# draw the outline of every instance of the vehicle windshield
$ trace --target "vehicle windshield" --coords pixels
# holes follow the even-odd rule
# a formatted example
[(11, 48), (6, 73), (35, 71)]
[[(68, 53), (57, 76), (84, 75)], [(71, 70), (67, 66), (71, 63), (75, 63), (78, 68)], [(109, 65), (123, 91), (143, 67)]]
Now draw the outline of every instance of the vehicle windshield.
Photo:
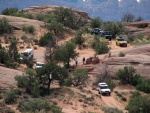
[(36, 66), (43, 66), (43, 64), (41, 64), (37, 63)]
[(110, 32), (108, 31), (104, 31), (103, 34), (106, 35), (110, 35)]
[(122, 38), (116, 40), (120, 41), (126, 41)]
[(29, 54), (25, 52), (20, 54), (22, 54), (22, 55), (27, 57), (28, 55)]
[(100, 86), (101, 89), (108, 89), (108, 86)]

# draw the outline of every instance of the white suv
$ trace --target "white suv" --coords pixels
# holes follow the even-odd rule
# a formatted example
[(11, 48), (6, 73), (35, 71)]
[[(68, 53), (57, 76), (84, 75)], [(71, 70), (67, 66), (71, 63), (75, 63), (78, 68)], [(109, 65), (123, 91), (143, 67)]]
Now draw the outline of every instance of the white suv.
[(111, 91), (106, 83), (99, 83), (98, 86), (98, 93), (103, 95), (106, 94), (110, 95)]
[(45, 64), (41, 62), (36, 62), (36, 68), (35, 66), (36, 69), (41, 68), (43, 68), (41, 67)]

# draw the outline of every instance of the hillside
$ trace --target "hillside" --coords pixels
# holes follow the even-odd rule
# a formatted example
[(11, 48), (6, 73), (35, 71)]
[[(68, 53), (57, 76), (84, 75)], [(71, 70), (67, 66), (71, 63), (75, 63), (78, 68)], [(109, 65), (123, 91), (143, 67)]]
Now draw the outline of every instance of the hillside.
[[(130, 98), (132, 91), (136, 91), (135, 87), (128, 85), (118, 85), (111, 94), (111, 96), (103, 96), (97, 93), (97, 83), (95, 87), (92, 85), (100, 81), (103, 76), (103, 71), (108, 70), (111, 78), (116, 80), (115, 74), (117, 71), (125, 66), (133, 66), (141, 76), (145, 79), (150, 79), (150, 74), (149, 76), (150, 70), (149, 68), (150, 64), (150, 44), (138, 46), (134, 46), (129, 43), (127, 47), (122, 47), (116, 46), (115, 40), (110, 41), (112, 42), (107, 41), (108, 45), (111, 49), (112, 54), (111, 57), (108, 57), (108, 53), (104, 54), (96, 55), (101, 61), (97, 64), (84, 64), (83, 66), (82, 59), (83, 57), (87, 58), (95, 56), (95, 52), (92, 48), (88, 47), (81, 49), (77, 46), (76, 50), (79, 54), (78, 59), (79, 60), (77, 68), (81, 68), (85, 69), (94, 70), (88, 72), (89, 80), (85, 86), (73, 87), (75, 86), (69, 87), (60, 87), (57, 82), (52, 83), (51, 88), (51, 94), (40, 98), (48, 100), (49, 103), (61, 107), (64, 113), (105, 113), (102, 110), (103, 107), (110, 107), (119, 109), (126, 112), (125, 108)], [(5, 17), (14, 29), (12, 34), (5, 34), (0, 36), (2, 45), (7, 48), (9, 44), (5, 44), (5, 39), (10, 38), (8, 37), (14, 36), (18, 38), (21, 44), (18, 46), (19, 52), (21, 52), (27, 48), (28, 46), (33, 49), (36, 47), (34, 51), (34, 62), (38, 61), (43, 62), (45, 61), (45, 47), (42, 47), (34, 43), (33, 39), (38, 39), (45, 34), (48, 30), (44, 27), (45, 23), (41, 21), (28, 19), (23, 18), (19, 17), (0, 15), (0, 19)], [(17, 88), (15, 79), (13, 78), (17, 75), (22, 73), (26, 67), (25, 65), (21, 65), (17, 70), (13, 69), (6, 68), (0, 65), (0, 90), (4, 92), (6, 89)], [(129, 31), (132, 35), (141, 34), (145, 36), (143, 37), (150, 36), (150, 22), (139, 22), (135, 23), (126, 23), (125, 26)], [(36, 6), (28, 8), (23, 10), (31, 14), (46, 13), (55, 9), (59, 7), (55, 6), (51, 7), (49, 6)], [(65, 34), (62, 39), (58, 40), (59, 45), (63, 44), (75, 36), (76, 30), (71, 29), (67, 27), (65, 30)], [(22, 31), (22, 27), (32, 25), (36, 28), (34, 34), (29, 34)], [(90, 19), (86, 13), (81, 11), (73, 10), (77, 15), (85, 18)], [(18, 99), (19, 101), (23, 99), (30, 100), (32, 99), (31, 95), (26, 98), (27, 95), (23, 89), (24, 94)], [(116, 91), (121, 94), (128, 100), (123, 101), (116, 95)], [(17, 113), (21, 113), (17, 109), (17, 103), (8, 106), (14, 109)], [(136, 26), (142, 24), (147, 24), (147, 28), (137, 28)], [(24, 40), (21, 39), (22, 36), (27, 36), (29, 40), (23, 44)], [(125, 53), (125, 57), (120, 57), (117, 55), (121, 52)], [(86, 38), (92, 37), (91, 34), (86, 34)], [(75, 65), (74, 59), (72, 60), (70, 65)], [(62, 36), (55, 35), (58, 38)]]

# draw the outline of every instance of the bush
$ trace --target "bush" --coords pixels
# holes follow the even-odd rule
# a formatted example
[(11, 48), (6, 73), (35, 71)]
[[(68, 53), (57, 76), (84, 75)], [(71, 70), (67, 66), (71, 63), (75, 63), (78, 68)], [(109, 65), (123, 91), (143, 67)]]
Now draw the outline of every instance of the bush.
[(9, 24), (7, 19), (6, 18), (2, 18), (1, 20), (0, 18), (0, 35), (2, 35), (4, 33), (12, 33), (13, 29), (10, 24)]
[(42, 46), (47, 46), (50, 42), (51, 46), (54, 46), (56, 44), (56, 40), (49, 31), (48, 33), (44, 34), (45, 35), (41, 37), (39, 41), (39, 45)]
[(110, 49), (105, 42), (100, 41), (99, 38), (100, 37), (95, 37), (93, 44), (94, 47), (93, 47), (97, 55), (98, 54), (102, 54), (107, 53)]
[(112, 91), (116, 86), (116, 85), (113, 81), (113, 80), (105, 78), (107, 79), (103, 80), (106, 82), (111, 90)]
[[(121, 80), (121, 82), (125, 84), (125, 83), (128, 83), (133, 85), (133, 84), (138, 84), (134, 82), (136, 81), (136, 78), (138, 76), (140, 77), (140, 75), (136, 74), (136, 70), (131, 66), (128, 67), (128, 66), (125, 66), (124, 69), (119, 69), (118, 72), (116, 74), (117, 77)], [(137, 78), (138, 79), (138, 78)], [(138, 81), (138, 80), (137, 81)]]
[(10, 104), (16, 102), (17, 98), (16, 93), (15, 94), (14, 90), (9, 90), (11, 91), (6, 92), (4, 99), (6, 104)]
[(91, 19), (90, 25), (91, 24), (90, 26), (93, 28), (99, 28), (100, 27), (100, 23), (102, 20), (98, 17)]
[(140, 83), (136, 85), (136, 87), (137, 89), (146, 93), (150, 93), (150, 79), (148, 80), (144, 80)]
[(47, 111), (54, 113), (62, 113), (62, 112), (61, 108), (57, 107), (58, 106), (51, 105), (48, 103), (49, 102), (41, 99), (32, 99), (34, 100), (24, 101), (20, 102), (18, 106), (18, 109), (22, 112), (35, 112), (33, 113), (38, 112), (45, 110), (43, 111), (45, 112), (49, 112)]
[(2, 11), (2, 15), (12, 15), (16, 14), (19, 10), (18, 8), (7, 8)]
[(81, 31), (77, 31), (77, 33), (75, 35), (75, 44), (82, 45), (85, 41), (85, 40), (82, 36), (83, 32)]
[(120, 52), (118, 56), (121, 57), (125, 57), (125, 53), (121, 52)]
[(123, 111), (122, 111), (117, 108), (105, 107), (103, 107), (102, 110), (106, 113), (123, 113)]
[(33, 34), (35, 30), (34, 26), (30, 25), (32, 26), (25, 26), (23, 27), (23, 31), (27, 33)]
[(17, 86), (21, 88), (25, 88), (26, 84), (27, 84), (27, 80), (28, 80), (27, 76), (24, 75), (20, 76), (22, 75), (17, 75), (16, 77), (15, 75), (15, 79), (17, 82)]
[(132, 96), (127, 106), (127, 109), (129, 113), (149, 113), (150, 109), (150, 103), (149, 105), (150, 101), (150, 97), (148, 96), (142, 96), (138, 94), (139, 95), (135, 94), (137, 95)]

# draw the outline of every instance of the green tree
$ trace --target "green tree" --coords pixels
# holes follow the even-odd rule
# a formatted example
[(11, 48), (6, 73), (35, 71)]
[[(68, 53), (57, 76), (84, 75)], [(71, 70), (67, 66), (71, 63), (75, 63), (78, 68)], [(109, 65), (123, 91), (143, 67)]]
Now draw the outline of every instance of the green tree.
[(90, 26), (93, 28), (99, 28), (102, 21), (100, 18), (101, 17), (96, 17), (92, 19), (91, 18)]
[(15, 37), (11, 39), (9, 47), (9, 54), (12, 59), (12, 60), (17, 61), (18, 61), (19, 55), (17, 46), (18, 42), (18, 39)]
[(23, 26), (23, 29), (22, 30), (27, 33), (33, 34), (35, 31), (35, 29), (33, 25), (29, 25), (31, 26)]
[(84, 69), (78, 69), (74, 72), (73, 73), (72, 83), (74, 86), (85, 85), (86, 85), (86, 83), (89, 77), (88, 75), (88, 71)]
[(108, 31), (110, 31), (111, 35), (112, 33), (112, 38), (116, 37), (116, 35), (123, 34), (124, 34), (126, 30), (124, 26), (121, 22), (103, 22), (101, 25), (101, 29)]
[(19, 10), (18, 8), (7, 8), (3, 10), (2, 13), (4, 15), (12, 15), (16, 14)]
[(132, 96), (127, 106), (127, 111), (128, 109), (129, 113), (149, 113), (150, 109), (150, 97), (149, 96), (145, 96), (137, 95), (136, 96)]
[(51, 113), (62, 113), (62, 109), (56, 106), (52, 105), (50, 105), (48, 101), (40, 99), (34, 99), (27, 101), (23, 101), (18, 104), (18, 108), (21, 112), (25, 113), (29, 112), (36, 113), (42, 112), (46, 113), (50, 112)]
[(10, 24), (9, 24), (7, 19), (6, 18), (2, 18), (1, 20), (0, 18), (0, 35), (2, 35), (4, 33), (10, 33), (14, 30), (13, 29)]
[(124, 13), (121, 19), (123, 22), (133, 22), (133, 21), (135, 17), (134, 15), (128, 12), (126, 13)]
[(110, 49), (105, 42), (100, 41), (99, 37), (96, 36), (94, 39), (93, 45), (94, 51), (95, 49), (96, 54), (102, 54), (107, 53)]
[(40, 46), (48, 46), (49, 43), (50, 45), (51, 46), (55, 46), (56, 43), (56, 39), (54, 38), (50, 32), (49, 32), (45, 34), (43, 34), (45, 35), (41, 37), (39, 41)]
[[(140, 81), (136, 86), (137, 89), (146, 93), (150, 93), (150, 79), (146, 80), (142, 80), (142, 81), (141, 83), (141, 78)], [(139, 80), (138, 78), (137, 80)]]
[(119, 69), (117, 73), (116, 72), (116, 76), (120, 79), (122, 83), (127, 83), (135, 85), (139, 84), (137, 83), (141, 81), (140, 79), (140, 75), (138, 74), (136, 74), (136, 69), (135, 69), (131, 66), (127, 67), (129, 66), (125, 66), (124, 69)]
[(8, 91), (5, 93), (5, 95), (4, 99), (6, 104), (10, 104), (13, 103), (17, 101), (17, 97), (14, 91), (12, 90)]
[(78, 30), (76, 34), (75, 35), (75, 43), (81, 45), (85, 42), (85, 40), (82, 36), (83, 32), (79, 30), (79, 32)]
[(63, 25), (71, 28), (74, 29), (78, 28), (86, 24), (86, 20), (82, 17), (81, 16), (77, 16), (73, 11), (73, 10), (69, 8), (59, 7), (58, 9), (54, 10), (54, 16), (57, 22), (64, 24)]
[(41, 69), (37, 69), (38, 77), (39, 75), (40, 85), (41, 83), (44, 88), (44, 86), (48, 87), (46, 89), (48, 90), (46, 90), (49, 95), (50, 92), (50, 87), (51, 83), (53, 80), (57, 80), (61, 86), (65, 80), (68, 76), (68, 73), (66, 69), (60, 66), (58, 66), (55, 62), (51, 62), (51, 63), (44, 65)]
[(53, 21), (50, 22), (52, 23), (47, 23), (46, 25), (47, 29), (54, 33), (55, 34), (63, 34), (64, 28), (63, 29), (63, 24), (59, 23), (58, 22), (53, 20)]
[(76, 46), (70, 42), (67, 42), (67, 43), (59, 48), (54, 52), (55, 60), (57, 61), (61, 61), (64, 63), (64, 67), (65, 65), (68, 69), (70, 66), (70, 61), (74, 59), (78, 56), (78, 52), (77, 54), (75, 50)]
[(15, 80), (17, 81), (17, 85), (22, 88), (25, 88), (27, 93), (31, 94), (33, 97), (38, 97), (40, 94), (40, 84), (39, 79), (35, 70), (30, 68), (27, 68), (25, 72), (25, 74), (21, 75), (19, 75), (15, 76)]

